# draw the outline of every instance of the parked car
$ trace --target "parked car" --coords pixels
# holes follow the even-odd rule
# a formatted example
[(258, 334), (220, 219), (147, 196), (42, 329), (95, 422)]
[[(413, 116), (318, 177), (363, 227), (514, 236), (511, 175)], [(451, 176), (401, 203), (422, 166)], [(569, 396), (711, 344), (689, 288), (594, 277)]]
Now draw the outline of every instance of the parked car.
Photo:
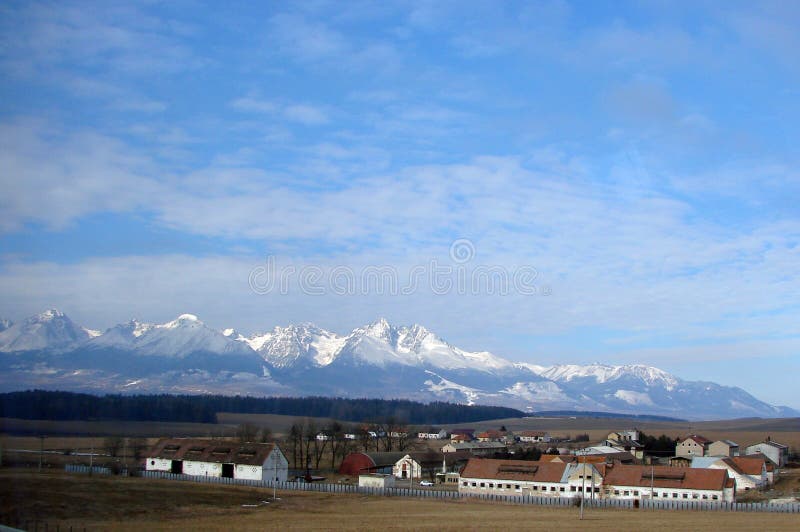
[(430, 481), (425, 480), (421, 480), (419, 484), (422, 486), (424, 486), (429, 487), (434, 485), (434, 483)]

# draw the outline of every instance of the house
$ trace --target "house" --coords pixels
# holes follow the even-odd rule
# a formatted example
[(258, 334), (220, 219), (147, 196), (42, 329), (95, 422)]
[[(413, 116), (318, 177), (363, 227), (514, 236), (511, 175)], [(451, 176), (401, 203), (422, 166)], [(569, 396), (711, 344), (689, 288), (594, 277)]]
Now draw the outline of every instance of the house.
[(440, 429), (430, 428), (424, 432), (419, 432), (417, 435), (418, 439), (422, 439), (437, 440), (446, 439), (448, 435), (447, 431), (444, 429)]
[(451, 442), (456, 442), (471, 441), (475, 439), (475, 429), (471, 428), (457, 428), (450, 431), (451, 437)]
[(321, 432), (316, 434), (316, 440), (319, 441), (328, 441), (332, 439), (332, 437), (328, 434), (324, 432)]
[(644, 458), (644, 445), (639, 442), (640, 432), (636, 429), (628, 430), (609, 433), (604, 443), (605, 446), (611, 447), (619, 451), (628, 452), (640, 461)]
[(718, 440), (720, 441), (715, 441), (708, 446), (708, 456), (726, 456), (730, 457), (739, 456), (739, 445), (731, 440)]
[(685, 438), (676, 444), (676, 448), (675, 455), (690, 458), (697, 456), (706, 456), (708, 453), (708, 446), (710, 445), (711, 441), (699, 435), (690, 435)]
[(447, 444), (440, 449), (444, 453), (450, 453), (460, 451), (466, 451), (475, 456), (493, 456), (499, 453), (504, 455), (508, 450), (506, 444), (501, 442), (485, 442), (476, 441), (472, 442), (452, 443)]
[(632, 441), (638, 442), (640, 438), (641, 434), (637, 429), (631, 429), (609, 433), (606, 439), (619, 442)]
[(343, 460), (338, 471), (341, 474), (355, 477), (362, 474), (369, 474), (373, 473), (382, 474), (392, 474), (394, 464), (407, 453), (401, 452), (354, 452), (348, 454)]
[(629, 499), (679, 500), (735, 502), (735, 483), (728, 476), (726, 471), (718, 469), (675, 468), (667, 466), (621, 465), (613, 464), (599, 467), (603, 477), (603, 496), (607, 498)]
[(757, 453), (761, 453), (771, 461), (776, 467), (784, 467), (787, 463), (789, 459), (789, 451), (788, 446), (772, 441), (769, 436), (765, 441), (746, 447), (745, 451), (745, 455), (753, 455)]
[(506, 432), (503, 432), (496, 430), (491, 429), (480, 433), (476, 435), (476, 439), (481, 442), (496, 441), (501, 441), (505, 442)]
[(540, 431), (521, 431), (516, 433), (516, 437), (520, 442), (531, 443), (549, 443), (551, 440), (550, 436), (548, 433)]
[(288, 474), (288, 462), (278, 446), (272, 443), (243, 443), (227, 441), (183, 438), (171, 439), (164, 438), (158, 441), (147, 456), (145, 467), (146, 471), (159, 471), (196, 476), (219, 477), (265, 481), (286, 482)]
[(727, 471), (729, 477), (735, 481), (737, 491), (747, 491), (751, 489), (759, 489), (768, 486), (772, 481), (768, 467), (768, 461), (761, 454), (747, 457), (716, 457), (712, 456), (704, 457), (694, 457), (691, 464), (691, 468), (723, 469)]
[(363, 474), (359, 476), (359, 487), (380, 488), (390, 488), (395, 486), (395, 478), (393, 475), (381, 474)]

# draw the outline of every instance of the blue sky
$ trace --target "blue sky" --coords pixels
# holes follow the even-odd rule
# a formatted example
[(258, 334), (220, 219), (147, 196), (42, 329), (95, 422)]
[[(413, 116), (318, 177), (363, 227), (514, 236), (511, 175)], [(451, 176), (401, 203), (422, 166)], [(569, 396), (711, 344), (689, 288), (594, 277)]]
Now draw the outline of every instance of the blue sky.
[[(800, 107), (800, 8), (796, 2), (545, 2), (337, 2), (210, 3), (177, 1), (168, 3), (4, 2), (0, 10), (0, 314), (16, 320), (54, 305), (88, 327), (104, 328), (133, 317), (160, 322), (191, 311), (214, 327), (238, 326), (245, 334), (305, 320), (342, 333), (382, 315), (396, 323), (422, 323), (455, 345), (540, 364), (600, 362), (654, 364), (685, 378), (739, 385), (767, 401), (800, 407), (793, 380), (800, 369), (800, 216), (799, 129)], [(492, 267), (509, 273), (534, 268), (536, 293), (473, 291), (438, 294), (428, 285), (397, 295), (376, 290), (310, 295), (295, 281), (285, 291), (256, 294), (247, 281), (270, 256), (282, 272), (311, 266), (324, 273), (386, 266), (403, 279), (417, 266)], [(474, 252), (466, 263), (453, 263), (451, 243), (466, 238)]]

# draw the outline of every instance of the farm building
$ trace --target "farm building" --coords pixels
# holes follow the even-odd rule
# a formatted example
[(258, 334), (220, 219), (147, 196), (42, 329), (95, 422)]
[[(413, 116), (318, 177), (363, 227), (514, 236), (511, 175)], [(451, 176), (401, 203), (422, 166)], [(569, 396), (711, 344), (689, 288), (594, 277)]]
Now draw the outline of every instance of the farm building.
[(505, 443), (499, 442), (492, 442), (486, 441), (484, 442), (474, 441), (472, 442), (450, 443), (443, 446), (440, 450), (444, 453), (450, 453), (460, 451), (467, 451), (476, 456), (493, 456), (498, 453), (503, 454), (507, 453), (508, 448)]
[(286, 482), (288, 472), (288, 462), (277, 445), (270, 443), (244, 443), (216, 440), (179, 438), (175, 439), (161, 439), (147, 456), (146, 463), (146, 471), (159, 471), (197, 476), (206, 476), (268, 481), (272, 480)]
[(716, 469), (677, 468), (666, 466), (615, 465), (598, 466), (603, 474), (603, 494), (606, 498), (629, 499), (646, 499), (712, 501), (733, 502), (735, 494), (735, 482), (727, 476), (727, 471)]
[(774, 469), (771, 463), (761, 455), (734, 457), (720, 456), (696, 457), (692, 459), (691, 468), (726, 469), (729, 477), (734, 479), (738, 491), (744, 491), (762, 488), (772, 483), (772, 473)]
[(642, 499), (646, 498), (676, 500), (734, 501), (735, 485), (724, 470), (680, 468), (615, 464), (574, 462), (569, 463), (484, 459), (475, 458), (470, 460), (462, 472), (459, 484), (459, 493), (482, 493), (513, 496), (526, 495), (553, 497), (574, 497), (622, 499)]
[(776, 467), (784, 467), (788, 461), (789, 453), (788, 446), (772, 441), (769, 437), (763, 442), (746, 447), (745, 455), (752, 455), (760, 453), (767, 457)]
[(341, 463), (338, 473), (355, 477), (359, 475), (372, 473), (383, 474), (392, 474), (394, 465), (407, 454), (404, 452), (354, 452), (347, 455)]
[(516, 433), (516, 435), (520, 442), (531, 443), (548, 443), (552, 440), (548, 433), (541, 431), (521, 431)]
[(393, 470), (394, 476), (400, 479), (416, 479), (420, 480), (425, 479), (431, 480), (435, 479), (438, 474), (443, 474), (451, 472), (457, 472), (468, 460), (472, 456), (466, 452), (443, 453), (431, 450), (423, 452), (409, 452), (395, 463)]
[(382, 488), (390, 488), (395, 486), (395, 478), (393, 475), (377, 474), (363, 474), (359, 476), (359, 487)]

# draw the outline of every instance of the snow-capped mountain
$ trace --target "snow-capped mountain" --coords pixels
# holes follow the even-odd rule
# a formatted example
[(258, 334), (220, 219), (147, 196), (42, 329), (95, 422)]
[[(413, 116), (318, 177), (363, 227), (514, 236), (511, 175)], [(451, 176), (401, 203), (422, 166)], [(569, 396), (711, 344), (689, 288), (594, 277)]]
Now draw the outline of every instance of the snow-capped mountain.
[(738, 388), (705, 382), (686, 381), (657, 368), (641, 365), (614, 366), (601, 364), (545, 366), (513, 362), (488, 352), (468, 352), (452, 345), (420, 325), (394, 327), (383, 318), (342, 336), (307, 323), (275, 328), (266, 333), (246, 337), (234, 329), (214, 330), (190, 313), (159, 325), (132, 320), (101, 333), (80, 327), (59, 311), (51, 310), (0, 330), (0, 390), (32, 387), (96, 391), (141, 392), (210, 393), (400, 397), (422, 400), (444, 400), (476, 404), (500, 404), (534, 411), (560, 409), (660, 414), (696, 418), (759, 416), (771, 417), (799, 415), (791, 409), (769, 405)]
[(252, 350), (224, 334), (208, 327), (193, 314), (184, 314), (175, 319), (163, 324), (155, 324), (143, 323), (133, 320), (125, 324), (121, 324), (109, 329), (103, 334), (92, 339), (87, 344), (87, 348), (112, 348), (135, 351), (139, 356), (167, 356), (177, 358), (184, 358), (192, 353), (201, 352), (220, 354), (236, 354), (251, 355)]
[(14, 352), (47, 349), (62, 349), (79, 344), (99, 334), (95, 331), (78, 326), (69, 318), (61, 312), (55, 309), (50, 309), (37, 315), (28, 318), (21, 322), (10, 325), (0, 332), (0, 352)]

